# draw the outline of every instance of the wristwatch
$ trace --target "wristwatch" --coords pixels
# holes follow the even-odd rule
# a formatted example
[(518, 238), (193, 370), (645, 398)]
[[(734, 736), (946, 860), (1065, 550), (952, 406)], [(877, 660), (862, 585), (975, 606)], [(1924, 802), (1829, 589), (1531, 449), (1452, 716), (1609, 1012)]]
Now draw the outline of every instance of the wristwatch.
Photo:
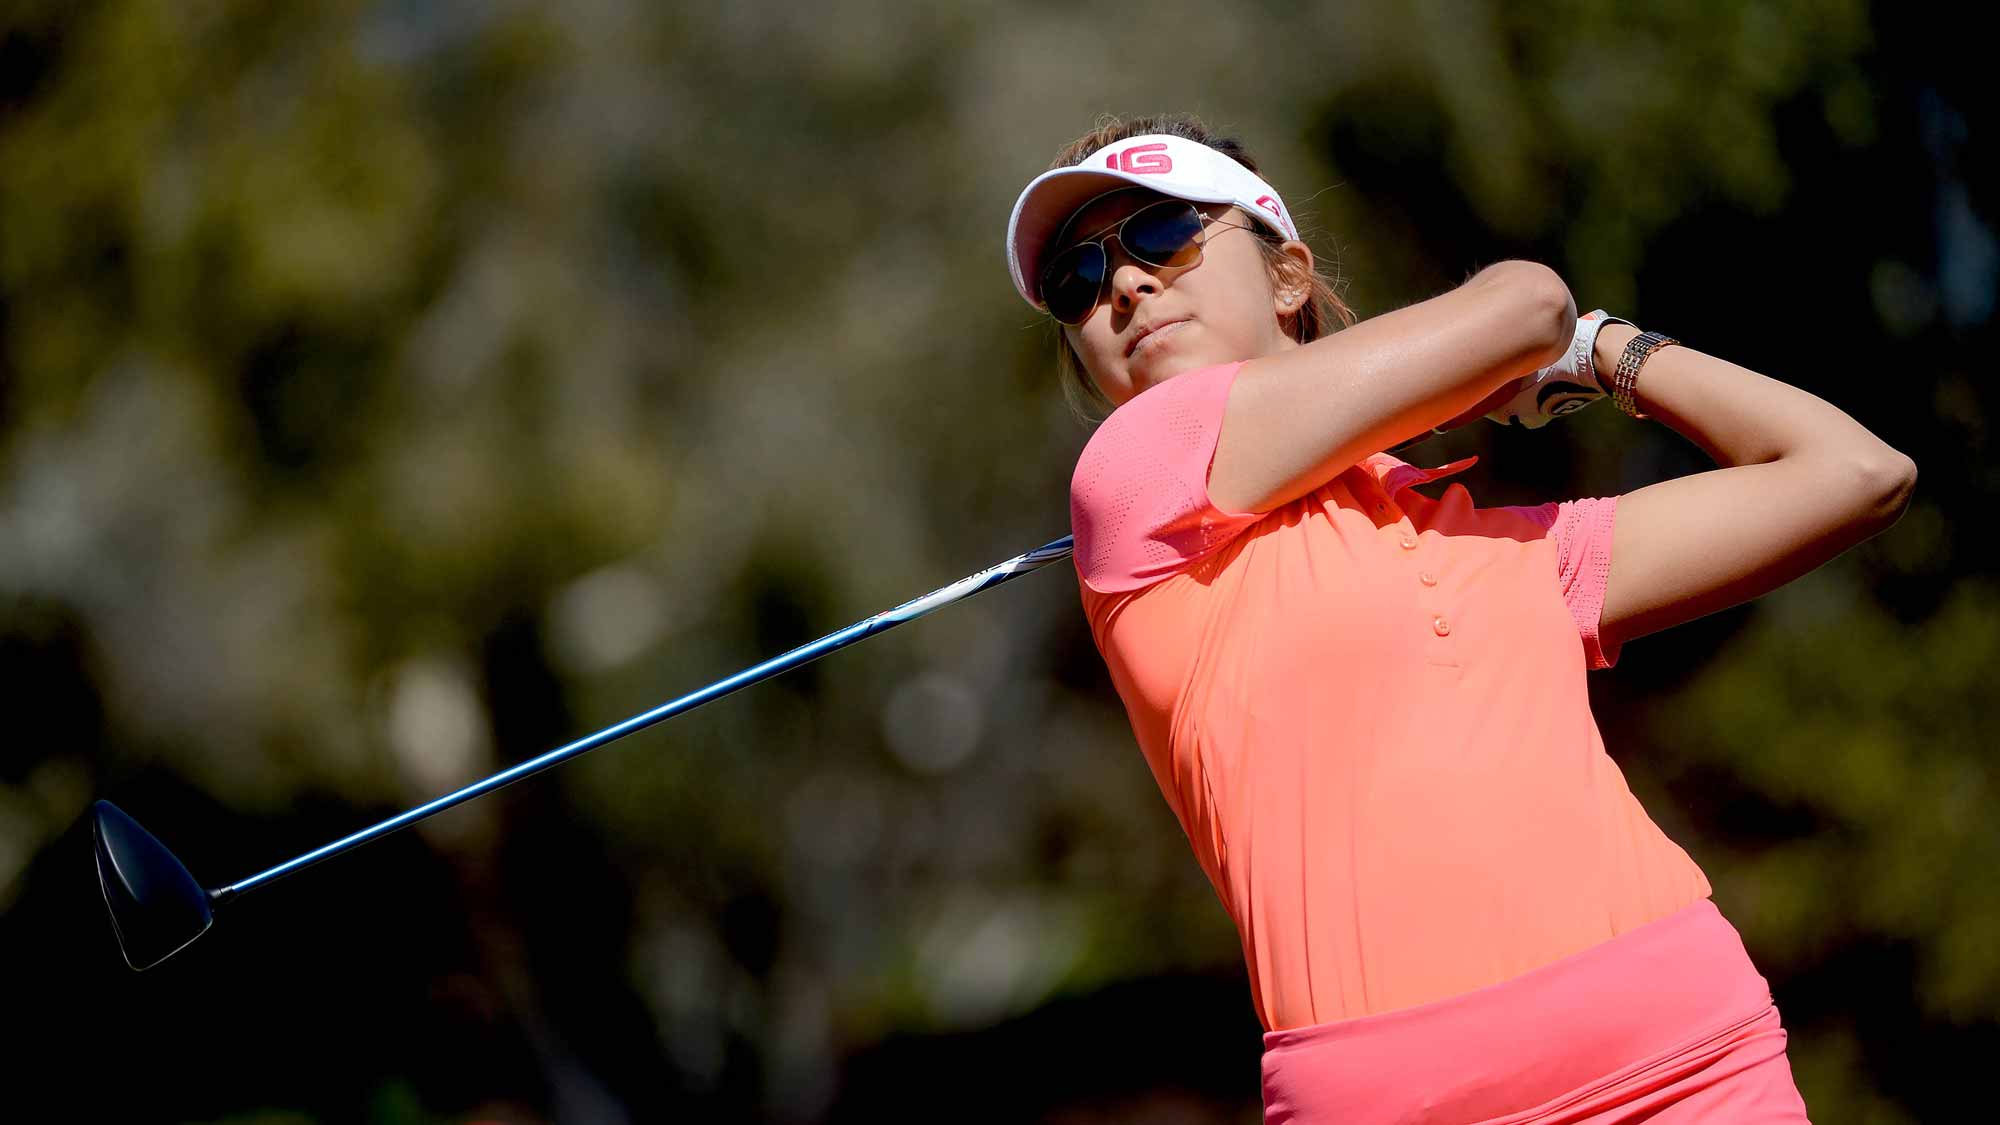
[(1633, 395), (1639, 370), (1651, 353), (1661, 347), (1678, 344), (1678, 340), (1653, 331), (1646, 331), (1631, 339), (1622, 352), (1613, 376), (1611, 397), (1620, 410), (1634, 418), (1645, 419), (1651, 416), (1638, 410)]

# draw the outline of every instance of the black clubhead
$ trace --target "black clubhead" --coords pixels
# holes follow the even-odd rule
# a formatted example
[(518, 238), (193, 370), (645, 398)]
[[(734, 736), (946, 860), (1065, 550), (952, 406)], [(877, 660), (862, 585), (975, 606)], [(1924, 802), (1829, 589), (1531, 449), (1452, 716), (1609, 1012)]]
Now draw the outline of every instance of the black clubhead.
[(212, 923), (211, 897), (173, 854), (125, 813), (107, 801), (94, 803), (93, 828), (96, 863), (101, 886), (125, 960), (135, 970), (144, 970), (161, 962), (203, 934)]

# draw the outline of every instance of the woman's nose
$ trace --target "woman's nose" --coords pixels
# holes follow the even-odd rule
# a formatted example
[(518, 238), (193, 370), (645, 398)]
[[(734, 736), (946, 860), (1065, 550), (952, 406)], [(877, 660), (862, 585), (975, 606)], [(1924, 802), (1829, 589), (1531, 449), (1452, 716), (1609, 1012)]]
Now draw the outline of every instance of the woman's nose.
[(1123, 260), (1118, 262), (1111, 277), (1110, 286), (1111, 297), (1115, 311), (1128, 312), (1135, 306), (1141, 296), (1156, 294), (1160, 289), (1159, 279), (1149, 268), (1127, 256), (1123, 256)]

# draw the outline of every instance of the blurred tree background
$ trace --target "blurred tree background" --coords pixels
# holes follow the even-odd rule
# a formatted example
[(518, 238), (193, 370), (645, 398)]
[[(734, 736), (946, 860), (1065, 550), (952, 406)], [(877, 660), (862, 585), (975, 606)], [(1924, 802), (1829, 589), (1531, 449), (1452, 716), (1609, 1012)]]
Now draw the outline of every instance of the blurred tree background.
[[(1973, 525), (2000, 489), (1988, 444), (2000, 203), (1984, 45), (1913, 5), (1854, 1), (1076, 5), (1035, 2), (757, 4), (0, 0), (0, 661), (10, 727), (0, 758), (0, 988), (12, 1034), (3, 1117), (218, 1122), (853, 1121), (923, 1115), (973, 1120), (1254, 1122), (1259, 1044), (1235, 935), (1138, 755), (1062, 567), (1036, 575), (647, 732), (245, 899), (201, 942), (144, 976), (123, 967), (96, 892), (83, 813), (97, 796), (118, 802), (217, 886), (1065, 533), (1068, 474), (1086, 437), (1054, 384), (1051, 328), (1012, 294), (1000, 247), (1014, 194), (1100, 112), (1194, 111), (1248, 141), (1366, 317), (1435, 294), (1503, 256), (1551, 263), (1578, 296), (1839, 404), (1921, 465), (1918, 498), (1893, 530), (1764, 600), (1636, 643), (1592, 684), (1605, 741), (1650, 812), (1703, 866), (1785, 1011), (1797, 1079), (1820, 1123), (1933, 1121), (1984, 1099), (1984, 1064), (2000, 1055), (2000, 852), (1988, 693), (2000, 646), (2000, 592)], [(1480, 452), (1471, 487), (1486, 505), (1616, 493), (1709, 465), (1672, 432), (1601, 407), (1534, 434), (1478, 424), (1403, 452), (1423, 465)]]

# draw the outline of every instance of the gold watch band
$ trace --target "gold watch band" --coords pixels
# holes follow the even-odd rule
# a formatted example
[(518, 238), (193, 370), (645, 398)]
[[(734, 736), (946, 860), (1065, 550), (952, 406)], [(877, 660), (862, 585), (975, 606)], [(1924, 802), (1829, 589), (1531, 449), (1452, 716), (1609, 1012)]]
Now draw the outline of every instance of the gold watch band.
[(1614, 373), (1611, 396), (1618, 409), (1634, 418), (1643, 419), (1651, 417), (1638, 410), (1633, 394), (1639, 370), (1647, 358), (1658, 348), (1680, 343), (1675, 339), (1656, 332), (1648, 331), (1641, 333), (1628, 342), (1621, 355)]

